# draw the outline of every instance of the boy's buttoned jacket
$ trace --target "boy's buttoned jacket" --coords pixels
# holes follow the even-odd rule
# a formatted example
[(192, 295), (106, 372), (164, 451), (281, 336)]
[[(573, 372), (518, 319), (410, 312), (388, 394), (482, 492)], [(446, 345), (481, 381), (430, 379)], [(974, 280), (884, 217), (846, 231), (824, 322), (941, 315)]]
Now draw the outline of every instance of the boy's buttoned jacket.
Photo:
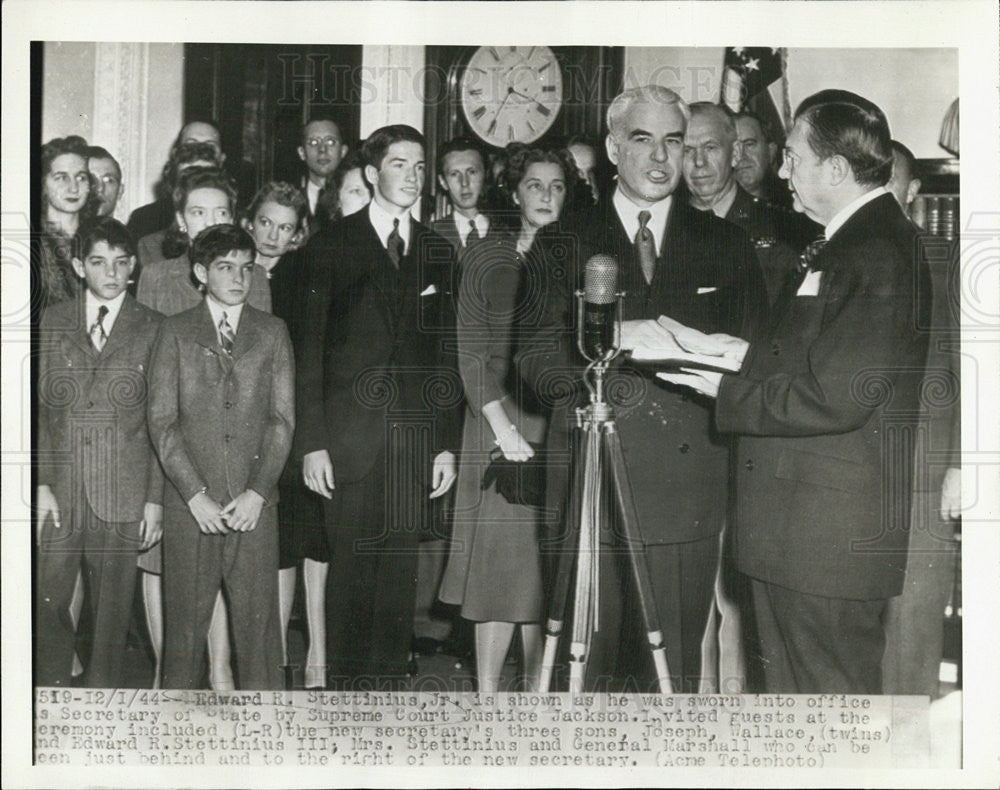
[(165, 506), (182, 507), (204, 487), (214, 500), (224, 505), (248, 488), (262, 495), (269, 504), (277, 502), (277, 481), (289, 453), (294, 425), (294, 358), (286, 326), (282, 320), (246, 305), (240, 319), (231, 356), (223, 351), (208, 306), (203, 302), (196, 307), (165, 319), (153, 362), (149, 406), (149, 430), (170, 484), (164, 493)]
[(149, 370), (161, 315), (126, 296), (104, 347), (99, 353), (91, 341), (86, 324), (85, 294), (50, 307), (43, 314), (39, 330), (38, 429), (38, 484), (51, 487), (64, 517), (84, 503), (78, 500), (81, 490), (96, 517), (109, 522), (132, 522), (142, 520), (144, 502), (159, 503), (162, 495), (162, 474), (148, 437), (146, 418)]

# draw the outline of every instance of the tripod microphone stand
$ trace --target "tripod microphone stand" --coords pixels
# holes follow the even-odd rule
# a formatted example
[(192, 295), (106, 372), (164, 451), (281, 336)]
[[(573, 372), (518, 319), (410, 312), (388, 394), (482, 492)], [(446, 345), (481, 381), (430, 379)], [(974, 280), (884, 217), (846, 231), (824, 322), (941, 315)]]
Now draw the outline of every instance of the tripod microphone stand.
[[(615, 421), (613, 408), (605, 399), (605, 379), (609, 365), (620, 354), (621, 300), (625, 294), (612, 290), (613, 310), (613, 340), (605, 349), (602, 343), (588, 349), (585, 340), (585, 291), (577, 291), (578, 349), (590, 363), (582, 374), (590, 395), (589, 405), (576, 410), (576, 435), (568, 539), (560, 557), (547, 625), (540, 682), (540, 692), (549, 691), (559, 643), (563, 632), (570, 583), (575, 577), (573, 610), (570, 643), (570, 668), (569, 691), (576, 693), (583, 692), (586, 667), (593, 633), (599, 629), (599, 582), (601, 553), (601, 524), (612, 515), (612, 506), (616, 504), (621, 530), (617, 540), (625, 545), (637, 591), (644, 626), (661, 693), (672, 693), (671, 681), (647, 565), (643, 554), (637, 514), (620, 437)], [(613, 493), (609, 501), (608, 475)]]

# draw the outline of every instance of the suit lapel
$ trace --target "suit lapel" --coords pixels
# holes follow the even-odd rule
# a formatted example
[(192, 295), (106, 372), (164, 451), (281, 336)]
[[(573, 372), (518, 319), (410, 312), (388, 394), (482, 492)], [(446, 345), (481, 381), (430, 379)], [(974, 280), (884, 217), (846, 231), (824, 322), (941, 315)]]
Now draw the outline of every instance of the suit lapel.
[(209, 351), (215, 356), (223, 370), (228, 374), (232, 367), (232, 359), (223, 351), (219, 340), (217, 328), (214, 323), (207, 303), (204, 299), (198, 309), (197, 322), (194, 328), (194, 341)]
[(243, 309), (236, 335), (232, 353), (232, 362), (236, 362), (259, 342), (260, 328), (260, 322), (258, 313), (254, 308), (247, 304)]
[(127, 346), (134, 333), (134, 328), (138, 320), (138, 309), (131, 295), (126, 294), (123, 303), (100, 356), (104, 359), (108, 358)]
[(67, 329), (64, 336), (64, 342), (90, 357), (96, 358), (98, 353), (90, 339), (86, 313), (86, 292), (82, 292), (75, 301), (76, 305), (76, 319)]
[(460, 236), (458, 232), (456, 221), (456, 213), (453, 212), (450, 216), (446, 217), (444, 221), (440, 224), (440, 233), (453, 247), (458, 255), (462, 253), (463, 249)]
[[(392, 278), (397, 277), (397, 273), (388, 254), (371, 222), (367, 210), (358, 213), (359, 219), (357, 226), (358, 237), (353, 249), (367, 252), (363, 264), (367, 270), (364, 275), (371, 284), (375, 292), (373, 295), (379, 305), (383, 320), (390, 333), (394, 333), (398, 314), (398, 309), (393, 295), (394, 289), (387, 287)], [(411, 233), (410, 252), (415, 248), (413, 234)]]
[(692, 246), (692, 235), (690, 231), (690, 215), (697, 210), (682, 202), (679, 195), (675, 194), (671, 204), (665, 227), (665, 234), (663, 238), (654, 282), (664, 279), (689, 282), (689, 275), (691, 256), (689, 252)]

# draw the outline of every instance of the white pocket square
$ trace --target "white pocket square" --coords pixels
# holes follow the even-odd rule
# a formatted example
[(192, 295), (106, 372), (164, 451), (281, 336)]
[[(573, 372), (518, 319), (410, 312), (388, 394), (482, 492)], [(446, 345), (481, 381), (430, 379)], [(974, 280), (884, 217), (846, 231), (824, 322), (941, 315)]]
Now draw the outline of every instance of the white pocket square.
[(436, 285), (432, 283), (419, 294), (421, 296), (428, 296), (437, 293)]
[(697, 290), (697, 295), (701, 295), (711, 293), (716, 291), (719, 289), (716, 287), (699, 287)]
[(822, 273), (822, 271), (810, 271), (805, 276), (805, 278), (796, 293), (796, 296), (817, 296), (819, 291)]

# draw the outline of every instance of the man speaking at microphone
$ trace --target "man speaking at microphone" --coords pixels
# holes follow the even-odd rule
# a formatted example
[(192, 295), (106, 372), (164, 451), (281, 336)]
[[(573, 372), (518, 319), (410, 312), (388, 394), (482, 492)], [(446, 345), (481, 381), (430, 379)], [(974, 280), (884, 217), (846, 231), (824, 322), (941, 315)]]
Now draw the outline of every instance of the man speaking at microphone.
[[(617, 170), (617, 188), (600, 202), (580, 232), (579, 269), (594, 256), (612, 256), (619, 265), (618, 289), (624, 291), (622, 348), (634, 348), (663, 314), (704, 332), (753, 335), (767, 307), (762, 275), (749, 239), (742, 230), (673, 196), (682, 176), (683, 139), (690, 112), (685, 102), (673, 91), (652, 85), (627, 90), (613, 100), (607, 112), (607, 153)], [(719, 535), (727, 513), (729, 445), (712, 430), (711, 401), (658, 381), (650, 372), (620, 364), (608, 374), (607, 398), (615, 410), (638, 515), (642, 544), (638, 548), (648, 565), (674, 691), (697, 691), (701, 665), (700, 646), (712, 603), (713, 585), (719, 560)], [(594, 635), (588, 662), (587, 685), (592, 690), (654, 689), (654, 674), (639, 617), (639, 608), (620, 534), (613, 520), (602, 532), (598, 632)], [(551, 383), (570, 378), (551, 375), (554, 368), (570, 366), (577, 381), (582, 367), (571, 328), (550, 326), (516, 356), (523, 377), (544, 395), (559, 396)], [(552, 304), (551, 315), (571, 313), (572, 293), (554, 286), (546, 296)]]

